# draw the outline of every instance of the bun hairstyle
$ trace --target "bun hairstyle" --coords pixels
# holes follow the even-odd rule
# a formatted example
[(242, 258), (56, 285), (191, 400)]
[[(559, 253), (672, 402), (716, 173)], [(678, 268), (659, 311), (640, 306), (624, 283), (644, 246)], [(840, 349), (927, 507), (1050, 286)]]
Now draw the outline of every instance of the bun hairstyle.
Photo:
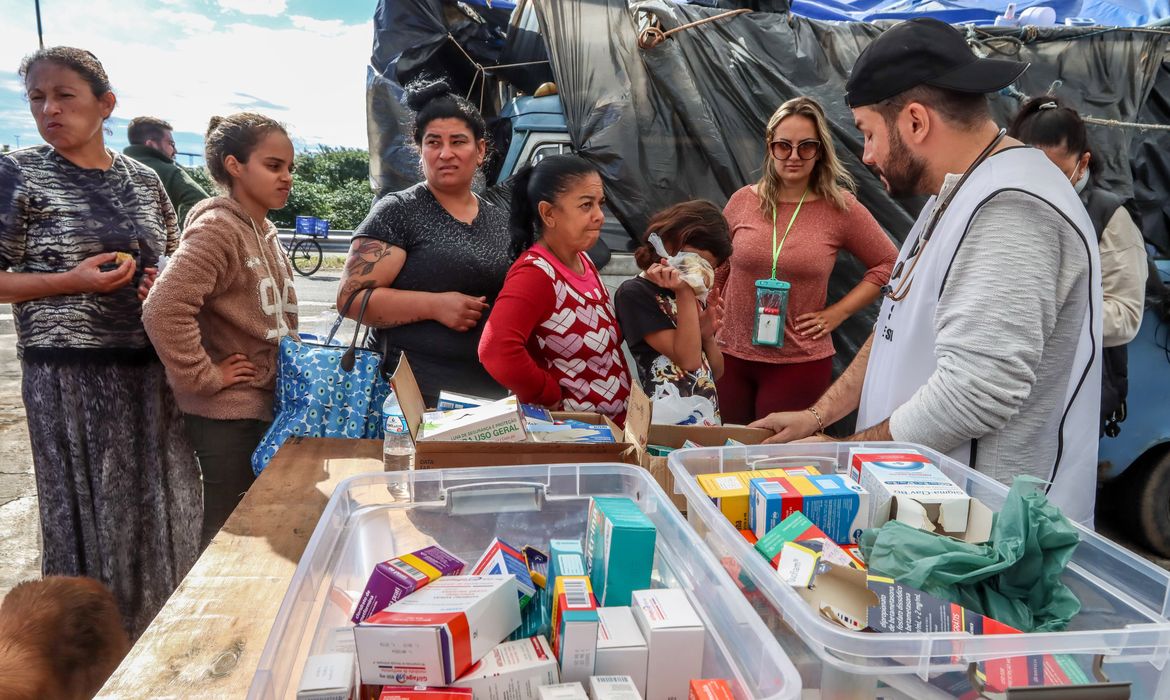
[[(1063, 148), (1070, 155), (1080, 156), (1093, 150), (1089, 139), (1085, 122), (1078, 112), (1059, 98), (1051, 95), (1045, 95), (1028, 99), (1013, 119), (1007, 134), (1031, 146)], [(1099, 159), (1093, 158), (1090, 162), (1089, 171), (1095, 176), (1099, 166)]]
[(732, 255), (732, 245), (728, 224), (721, 211), (717, 206), (707, 200), (691, 200), (674, 205), (657, 213), (650, 221), (642, 244), (634, 252), (635, 263), (643, 270), (658, 262), (659, 255), (650, 244), (645, 242), (653, 232), (658, 234), (669, 253), (676, 254), (686, 245), (711, 253), (717, 260), (716, 268), (721, 265)]
[(423, 137), (430, 122), (437, 119), (454, 118), (465, 122), (476, 140), (484, 140), (486, 133), (486, 123), (479, 110), (466, 99), (454, 93), (446, 79), (418, 78), (405, 86), (402, 101), (415, 114), (414, 141), (416, 145), (421, 145)]
[(84, 49), (64, 46), (44, 48), (26, 56), (19, 67), (19, 75), (26, 80), (30, 70), (38, 63), (46, 61), (65, 67), (77, 73), (89, 84), (94, 96), (100, 98), (111, 91), (111, 86), (105, 69), (94, 54)]
[(543, 225), (538, 208), (540, 202), (552, 202), (569, 188), (576, 179), (599, 172), (592, 164), (577, 155), (560, 154), (546, 157), (534, 164), (527, 165), (518, 172), (513, 181), (510, 216), (512, 231), (511, 255), (515, 260), (540, 237)]
[(287, 132), (284, 126), (273, 119), (257, 113), (244, 112), (226, 116), (215, 116), (210, 119), (209, 126), (205, 136), (205, 159), (208, 170), (215, 182), (225, 189), (230, 191), (232, 179), (224, 163), (227, 156), (234, 156), (238, 162), (246, 162), (261, 140), (271, 132), (278, 132), (287, 136)]

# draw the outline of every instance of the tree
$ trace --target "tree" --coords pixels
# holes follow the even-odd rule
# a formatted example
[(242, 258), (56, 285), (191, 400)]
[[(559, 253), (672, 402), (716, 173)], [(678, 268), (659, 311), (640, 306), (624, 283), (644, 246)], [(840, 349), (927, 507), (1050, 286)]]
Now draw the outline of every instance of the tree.
[[(368, 181), (369, 157), (365, 150), (334, 148), (322, 146), (316, 150), (299, 154), (295, 157), (293, 187), (285, 208), (270, 212), (269, 219), (280, 228), (294, 228), (297, 215), (313, 216), (330, 221), (331, 228), (337, 230), (353, 229), (366, 217), (373, 200), (373, 192)], [(191, 176), (210, 193), (218, 193), (205, 167), (187, 169)]]

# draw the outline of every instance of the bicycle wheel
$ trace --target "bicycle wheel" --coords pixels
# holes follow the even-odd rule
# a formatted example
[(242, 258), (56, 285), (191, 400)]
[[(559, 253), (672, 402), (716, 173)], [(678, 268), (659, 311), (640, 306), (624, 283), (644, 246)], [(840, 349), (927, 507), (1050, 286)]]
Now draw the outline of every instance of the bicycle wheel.
[(293, 267), (304, 276), (309, 276), (313, 274), (322, 266), (323, 254), (321, 246), (315, 239), (305, 239), (294, 244), (290, 256)]

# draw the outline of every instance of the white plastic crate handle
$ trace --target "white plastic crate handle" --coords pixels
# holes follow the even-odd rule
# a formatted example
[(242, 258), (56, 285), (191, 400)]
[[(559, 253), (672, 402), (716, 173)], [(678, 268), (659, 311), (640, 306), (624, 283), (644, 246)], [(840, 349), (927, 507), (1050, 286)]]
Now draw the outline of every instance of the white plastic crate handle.
[(546, 484), (533, 482), (520, 482), (498, 481), (450, 486), (442, 489), (442, 497), (449, 515), (471, 515), (492, 513), (542, 511), (546, 495)]

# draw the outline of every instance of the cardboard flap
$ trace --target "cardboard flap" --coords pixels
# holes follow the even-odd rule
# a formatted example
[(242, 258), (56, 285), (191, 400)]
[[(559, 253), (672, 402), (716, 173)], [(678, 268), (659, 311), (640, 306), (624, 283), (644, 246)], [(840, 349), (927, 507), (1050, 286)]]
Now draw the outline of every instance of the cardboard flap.
[(426, 408), (425, 403), (415, 377), (409, 363), (405, 352), (402, 352), (396, 369), (390, 381), (413, 439), (417, 441), (419, 431)]
[(965, 542), (973, 544), (981, 544), (987, 542), (990, 538), (995, 513), (988, 507), (973, 496), (969, 501), (969, 511), (966, 531), (960, 538)]
[(868, 589), (866, 572), (821, 561), (817, 566), (811, 584), (806, 588), (799, 589), (801, 596), (827, 619), (853, 630), (862, 630), (868, 626), (868, 610), (879, 603), (877, 595)]
[(641, 388), (637, 381), (632, 381), (630, 395), (628, 400), (625, 427), (625, 441), (633, 445), (640, 459), (647, 446), (652, 420), (652, 402)]
[(936, 532), (935, 524), (927, 508), (914, 499), (903, 496), (895, 496), (892, 500), (890, 506), (890, 520), (895, 520), (903, 523), (911, 527), (929, 532)]
[(969, 526), (969, 507), (972, 500), (970, 497), (943, 500), (938, 506), (939, 513), (937, 523), (944, 532), (954, 532), (958, 533), (965, 532)]

